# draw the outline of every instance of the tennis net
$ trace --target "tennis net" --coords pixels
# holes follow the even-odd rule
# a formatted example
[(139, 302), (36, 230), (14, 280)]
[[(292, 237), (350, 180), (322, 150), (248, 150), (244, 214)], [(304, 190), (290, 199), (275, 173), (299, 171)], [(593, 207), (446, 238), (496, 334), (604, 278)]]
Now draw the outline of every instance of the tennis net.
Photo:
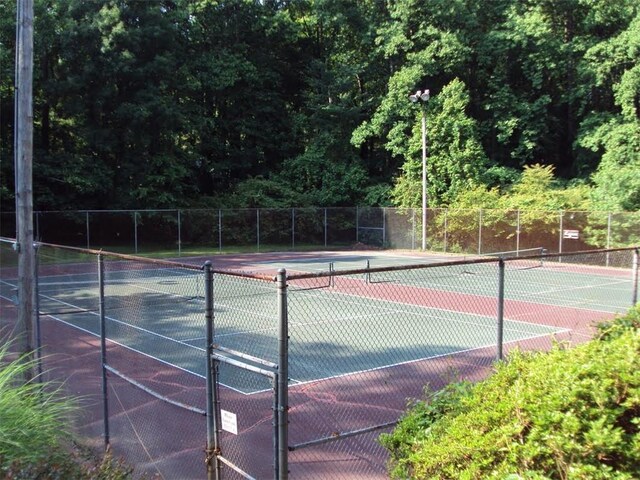
[(545, 249), (541, 247), (521, 250), (487, 253), (472, 257), (466, 256), (458, 260), (410, 266), (399, 269), (394, 268), (388, 269), (376, 267), (367, 260), (365, 278), (366, 283), (395, 283), (409, 285), (429, 284), (443, 280), (460, 278), (466, 276), (481, 276), (494, 277), (499, 267), (499, 261), (503, 259), (506, 270), (526, 270), (543, 267)]

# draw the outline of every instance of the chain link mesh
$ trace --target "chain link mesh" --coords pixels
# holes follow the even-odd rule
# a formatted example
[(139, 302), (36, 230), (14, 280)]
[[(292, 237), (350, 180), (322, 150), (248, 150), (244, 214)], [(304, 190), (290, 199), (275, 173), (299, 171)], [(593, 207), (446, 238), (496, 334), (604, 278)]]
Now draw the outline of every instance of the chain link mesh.
[[(376, 256), (337, 255), (332, 258), (361, 268), (348, 270), (313, 254), (291, 262), (297, 269), (320, 268), (312, 273), (289, 272), (285, 311), (288, 328), (288, 441), (290, 478), (386, 478), (386, 452), (377, 441), (379, 434), (390, 430), (412, 400), (422, 398), (425, 388), (436, 390), (452, 381), (484, 379), (502, 353), (515, 348), (545, 350), (555, 342), (580, 343), (592, 338), (596, 324), (626, 310), (637, 297), (637, 249), (629, 248), (558, 254), (525, 251), (461, 260), (445, 254), (432, 263), (377, 267)], [(100, 341), (101, 311), (105, 321), (109, 440), (117, 455), (124, 455), (141, 476), (165, 478), (203, 478), (204, 468), (207, 356), (204, 273), (201, 267), (43, 244), (39, 248), (38, 292), (45, 378), (63, 381), (68, 392), (79, 397), (83, 411), (76, 426), (87, 443), (100, 447), (105, 438)], [(220, 445), (221, 478), (271, 478), (278, 465), (278, 403), (276, 383), (282, 348), (280, 292), (274, 278), (279, 263), (271, 258), (257, 274), (218, 270), (213, 273), (213, 344)], [(15, 322), (17, 255), (9, 240), (0, 241), (0, 303), (3, 325)], [(505, 217), (505, 230), (524, 219)], [(100, 294), (100, 270), (104, 279), (104, 298)], [(404, 212), (396, 222), (408, 220)], [(476, 227), (484, 225), (479, 215)]]
[[(334, 249), (357, 245), (380, 248), (417, 249), (422, 247), (422, 209), (365, 207), (334, 207), (326, 208), (141, 210), (35, 212), (35, 234), (38, 241), (89, 248), (134, 253), (156, 251), (173, 251), (181, 255), (206, 252), (238, 249), (253, 251), (302, 250), (321, 247)], [(566, 253), (597, 248), (616, 248), (634, 245), (640, 242), (637, 226), (640, 219), (640, 212), (598, 212), (474, 209), (428, 209), (426, 213), (426, 244), (429, 251), (473, 254), (542, 247), (549, 251)], [(15, 236), (15, 214), (0, 213), (0, 234), (10, 237)]]
[(41, 244), (38, 249), (39, 264), (38, 279), (39, 303), (44, 369), (48, 378), (61, 381), (70, 395), (79, 396), (83, 412), (76, 420), (79, 434), (89, 439), (88, 443), (100, 448), (107, 432), (104, 426), (104, 399), (107, 398), (109, 443), (117, 456), (126, 456), (138, 475), (162, 478), (201, 478), (205, 429), (205, 372), (207, 363), (205, 355), (202, 271), (198, 268), (177, 267), (168, 263), (118, 258), (104, 253), (104, 313), (106, 332), (106, 367), (108, 371), (106, 397), (101, 392), (102, 367), (100, 344), (100, 291), (98, 254)]
[[(386, 478), (385, 454), (375, 442), (376, 436), (395, 422), (403, 413), (409, 401), (422, 397), (424, 387), (435, 390), (454, 380), (479, 380), (488, 374), (501, 351), (516, 348), (545, 350), (558, 341), (580, 343), (592, 337), (596, 323), (626, 310), (631, 304), (633, 285), (631, 271), (633, 249), (622, 251), (598, 252), (575, 255), (548, 255), (504, 257), (504, 317), (502, 325), (498, 321), (500, 259), (483, 259), (410, 267), (372, 268), (368, 271), (334, 271), (330, 288), (310, 290), (297, 289), (295, 284), (305, 278), (290, 277), (289, 306), (290, 446), (293, 450), (290, 457), (291, 478)], [(498, 338), (504, 342), (499, 351)]]

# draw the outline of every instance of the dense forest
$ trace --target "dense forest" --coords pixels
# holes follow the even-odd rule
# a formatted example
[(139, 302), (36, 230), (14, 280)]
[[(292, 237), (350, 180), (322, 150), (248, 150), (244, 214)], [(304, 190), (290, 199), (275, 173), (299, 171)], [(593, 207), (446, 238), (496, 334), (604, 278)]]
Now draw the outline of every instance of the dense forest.
[[(408, 101), (411, 93), (428, 87), (432, 95), (424, 110), (427, 119), (429, 206), (476, 205), (495, 195), (517, 195), (523, 172), (535, 173), (556, 188), (579, 193), (579, 199), (559, 206), (567, 208), (577, 205), (610, 210), (640, 210), (640, 0), (35, 0), (34, 117), (34, 204), (36, 209), (68, 209), (383, 205), (420, 206), (421, 187), (421, 107)], [(13, 210), (13, 130), (14, 116), (15, 0), (0, 0), (0, 209)]]

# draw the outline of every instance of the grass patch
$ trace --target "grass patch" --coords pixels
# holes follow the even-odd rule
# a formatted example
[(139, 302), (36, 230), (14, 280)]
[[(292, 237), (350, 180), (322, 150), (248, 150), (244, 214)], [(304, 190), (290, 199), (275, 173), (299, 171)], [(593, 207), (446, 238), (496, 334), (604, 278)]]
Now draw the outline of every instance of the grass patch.
[(76, 410), (76, 403), (71, 399), (65, 398), (58, 387), (51, 383), (41, 383), (36, 381), (24, 382), (26, 371), (35, 371), (35, 363), (23, 356), (13, 359), (10, 350), (11, 343), (7, 342), (0, 347), (0, 477), (13, 480), (44, 479), (86, 480), (90, 479), (105, 480), (122, 480), (130, 478), (131, 470), (115, 460), (109, 455), (95, 456), (90, 451), (74, 445), (69, 427), (69, 418)]

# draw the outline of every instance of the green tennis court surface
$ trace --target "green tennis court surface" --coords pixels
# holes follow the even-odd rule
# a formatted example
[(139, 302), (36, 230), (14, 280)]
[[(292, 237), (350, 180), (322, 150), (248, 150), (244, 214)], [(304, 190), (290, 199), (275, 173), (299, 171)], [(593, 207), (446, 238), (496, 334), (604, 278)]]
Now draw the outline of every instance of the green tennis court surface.
[[(542, 261), (538, 259), (515, 260), (506, 263), (505, 282), (505, 298), (509, 300), (522, 301), (566, 307), (573, 307), (612, 313), (623, 313), (629, 308), (631, 299), (632, 277), (630, 268), (624, 269), (608, 267), (585, 266)], [(338, 272), (346, 270), (370, 268), (374, 270), (370, 275), (361, 274), (360, 279), (374, 283), (389, 283), (490, 297), (497, 297), (498, 268), (497, 263), (452, 265), (411, 270), (383, 271), (376, 272), (375, 269), (399, 265), (429, 265), (457, 260), (455, 256), (432, 256), (344, 255), (337, 254), (323, 257), (292, 259), (254, 264), (257, 270), (261, 266), (277, 265), (292, 272), (300, 271), (315, 272), (334, 270)]]
[[(391, 366), (496, 344), (495, 317), (461, 313), (339, 293), (327, 289), (292, 291), (289, 302), (290, 340), (290, 382), (296, 384)], [(201, 376), (205, 374), (205, 334), (204, 303), (196, 282), (189, 276), (180, 275), (155, 277), (153, 271), (145, 270), (132, 277), (130, 271), (120, 277), (116, 272), (108, 275), (105, 290), (106, 331), (109, 339), (132, 350)], [(277, 361), (277, 308), (275, 284), (217, 275), (214, 284), (215, 343), (271, 361)], [(52, 277), (40, 279), (40, 310), (48, 316), (95, 335), (99, 335), (98, 285), (90, 275), (67, 275), (62, 278)], [(221, 365), (221, 383), (245, 393), (270, 388), (267, 383)], [(559, 330), (555, 328), (507, 320), (505, 324), (505, 341), (516, 341), (550, 334)], [(381, 339), (394, 338), (394, 349), (386, 353)], [(13, 290), (11, 285), (3, 282), (0, 292), (5, 297)]]
[[(331, 288), (298, 289), (294, 280), (289, 288), (290, 383), (298, 384), (390, 367), (496, 345), (496, 315), (481, 308), (458, 310), (454, 302), (472, 302), (475, 297), (495, 298), (497, 293), (497, 267), (493, 264), (461, 265), (404, 271), (360, 273), (349, 277), (357, 286), (349, 289)], [(131, 350), (200, 376), (206, 375), (203, 272), (160, 269), (144, 269), (136, 271), (107, 271), (105, 293), (106, 332), (110, 340)], [(620, 270), (592, 267), (582, 272), (574, 267), (531, 265), (525, 264), (522, 269), (506, 270), (505, 299), (606, 312), (623, 312), (630, 305), (631, 277)], [(215, 343), (277, 363), (277, 295), (275, 283), (234, 276), (214, 275)], [(95, 335), (99, 334), (99, 290), (95, 273), (40, 277), (40, 311), (47, 316)], [(330, 257), (287, 259), (254, 264), (258, 271), (283, 267), (293, 271), (325, 271), (404, 264), (433, 263), (433, 258), (343, 254)], [(559, 327), (523, 322), (505, 318), (504, 341), (508, 343), (546, 336), (562, 331)], [(222, 383), (237, 391), (248, 393), (271, 388), (266, 381), (221, 364), (220, 375)], [(437, 308), (416, 304), (411, 297), (415, 288), (459, 294), (449, 307)], [(395, 293), (382, 298), (364, 294), (360, 289), (383, 288), (394, 284)], [(3, 280), (0, 284), (0, 296), (11, 300), (15, 295), (15, 282)], [(404, 286), (407, 294), (398, 294)]]

